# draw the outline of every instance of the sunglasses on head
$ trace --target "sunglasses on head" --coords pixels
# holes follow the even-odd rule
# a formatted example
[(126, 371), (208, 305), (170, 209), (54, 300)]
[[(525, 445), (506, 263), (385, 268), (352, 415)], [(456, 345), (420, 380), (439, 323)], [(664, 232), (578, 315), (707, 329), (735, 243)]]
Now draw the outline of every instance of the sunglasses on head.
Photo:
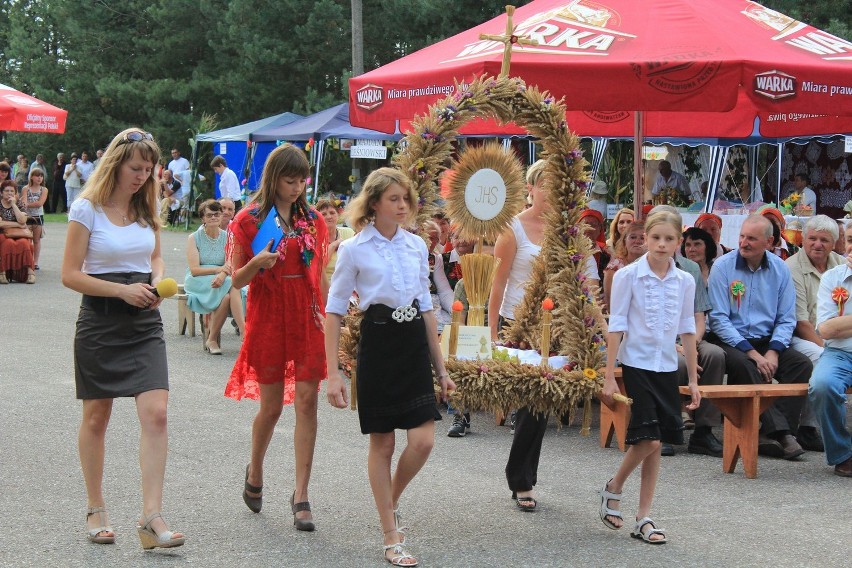
[(139, 142), (145, 140), (149, 140), (153, 141), (153, 136), (151, 133), (138, 131), (132, 131), (125, 134), (119, 142), (118, 145), (123, 144), (131, 142)]

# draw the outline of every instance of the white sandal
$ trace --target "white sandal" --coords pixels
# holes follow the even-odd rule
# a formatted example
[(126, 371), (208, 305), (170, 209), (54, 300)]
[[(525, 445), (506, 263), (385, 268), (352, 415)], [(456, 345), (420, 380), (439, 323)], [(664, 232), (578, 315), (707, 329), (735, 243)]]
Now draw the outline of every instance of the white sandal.
[[(399, 543), (383, 546), (383, 553), (386, 561), (394, 566), (405, 567), (411, 567), (419, 565), (417, 559), (403, 549), (403, 543), (399, 541)], [(388, 550), (392, 550), (394, 555), (388, 558), (386, 554)], [(413, 563), (404, 563), (405, 560), (413, 560)]]
[(402, 535), (402, 540), (400, 544), (404, 545), (406, 541), (406, 532), (410, 529), (406, 526), (402, 526), (402, 522), (401, 507), (398, 505), (396, 509), (393, 510), (395, 529), (398, 533)]
[(167, 530), (157, 533), (150, 524), (157, 518), (162, 518), (160, 512), (156, 512), (146, 517), (142, 522), (137, 525), (137, 529), (142, 546), (144, 550), (152, 549), (157, 547), (164, 548), (178, 547), (184, 545), (186, 536), (176, 531)]
[[(645, 517), (636, 522), (636, 526), (630, 535), (634, 538), (640, 539), (649, 544), (665, 544), (667, 541), (665, 533), (665, 529), (657, 527), (653, 520), (649, 517)], [(656, 534), (660, 535), (664, 538), (653, 540), (649, 537)], [(645, 525), (650, 525), (652, 528), (648, 531), (643, 533), (642, 529)]]
[(608, 500), (614, 500), (620, 503), (622, 495), (621, 493), (613, 493), (608, 490), (609, 483), (613, 480), (611, 479), (606, 483), (604, 487), (599, 493), (601, 497), (600, 510), (600, 517), (603, 523), (610, 529), (617, 530), (621, 528), (621, 526), (616, 525), (611, 521), (607, 519), (607, 516), (615, 517), (622, 520), (622, 527), (623, 525), (623, 518), (621, 512), (618, 510), (610, 509), (608, 505)]
[[(86, 521), (88, 522), (89, 517), (96, 514), (98, 515), (98, 521), (101, 525), (101, 526), (87, 530), (87, 537), (89, 541), (98, 544), (113, 544), (115, 541), (115, 534), (112, 528), (104, 523), (106, 511), (105, 507), (93, 507), (87, 509)], [(102, 534), (103, 533), (112, 533), (108, 535)]]

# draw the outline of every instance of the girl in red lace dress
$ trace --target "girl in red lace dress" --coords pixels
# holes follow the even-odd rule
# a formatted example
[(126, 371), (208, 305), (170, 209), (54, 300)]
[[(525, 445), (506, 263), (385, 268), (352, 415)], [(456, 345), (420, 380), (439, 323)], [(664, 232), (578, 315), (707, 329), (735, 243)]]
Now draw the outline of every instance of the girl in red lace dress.
[[(249, 284), (244, 341), (224, 394), (238, 400), (244, 397), (260, 399), (260, 407), (253, 424), (250, 462), (247, 466), (243, 499), (253, 512), (261, 511), (264, 458), (284, 404), (295, 402), (296, 417), (294, 436), (295, 464), (295, 489), (291, 502), (296, 529), (310, 531), (315, 530), (307, 497), (317, 429), (317, 395), (320, 381), (326, 378), (323, 326), (325, 284), (323, 271), (328, 238), (326, 225), (315, 209), (309, 207), (305, 197), (305, 185), (309, 170), (308, 160), (301, 149), (288, 144), (277, 147), (269, 156), (265, 164), (257, 197), (251, 205), (241, 210), (229, 225), (228, 257), (233, 270), (232, 283), (236, 290)], [(263, 250), (253, 255), (252, 243), (266, 217), (276, 213), (284, 236), (274, 251)]]

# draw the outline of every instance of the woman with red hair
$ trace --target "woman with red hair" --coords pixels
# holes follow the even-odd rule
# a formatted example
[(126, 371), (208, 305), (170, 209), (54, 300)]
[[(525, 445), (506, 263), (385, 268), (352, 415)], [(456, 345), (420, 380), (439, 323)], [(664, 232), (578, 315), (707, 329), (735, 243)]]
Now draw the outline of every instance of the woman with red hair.
[(784, 260), (796, 252), (795, 249), (791, 251), (783, 238), (783, 233), (786, 226), (786, 222), (781, 211), (773, 207), (765, 206), (757, 211), (763, 216), (769, 220), (773, 228), (773, 245), (772, 252)]
[(713, 258), (717, 258), (733, 250), (721, 244), (722, 218), (716, 214), (710, 213), (704, 213), (698, 216), (694, 225), (695, 228), (701, 229), (710, 235), (716, 246), (716, 251)]
[(578, 222), (586, 223), (585, 234), (592, 242), (592, 252), (597, 266), (598, 278), (599, 282), (603, 280), (603, 272), (610, 260), (610, 256), (607, 252), (607, 247), (604, 226), (604, 222), (603, 215), (598, 211), (594, 209), (584, 209), (580, 214)]

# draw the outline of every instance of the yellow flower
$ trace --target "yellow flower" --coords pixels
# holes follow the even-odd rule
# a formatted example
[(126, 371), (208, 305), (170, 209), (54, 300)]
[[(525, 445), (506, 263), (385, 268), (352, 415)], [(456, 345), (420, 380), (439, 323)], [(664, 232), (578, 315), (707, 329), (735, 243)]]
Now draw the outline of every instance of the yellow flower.
[(595, 379), (597, 377), (597, 373), (594, 369), (590, 368), (585, 368), (583, 371), (583, 375), (587, 378), (591, 380), (591, 379)]
[(350, 183), (354, 183), (356, 180), (357, 179), (356, 176), (352, 175), (351, 174), (348, 178), (348, 180)]

